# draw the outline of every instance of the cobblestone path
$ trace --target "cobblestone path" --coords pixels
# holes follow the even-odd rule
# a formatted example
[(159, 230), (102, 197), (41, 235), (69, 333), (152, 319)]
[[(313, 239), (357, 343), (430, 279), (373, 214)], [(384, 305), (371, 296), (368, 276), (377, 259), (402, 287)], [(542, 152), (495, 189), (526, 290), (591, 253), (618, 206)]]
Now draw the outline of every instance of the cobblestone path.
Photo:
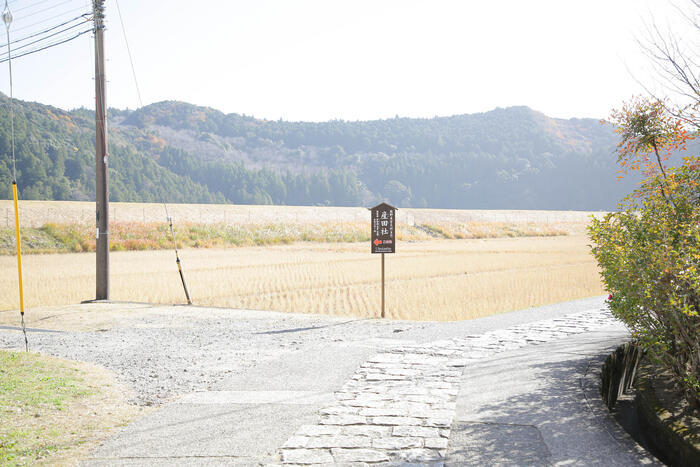
[(303, 425), (281, 448), (282, 463), (287, 465), (332, 464), (372, 464), (385, 465), (415, 463), (426, 465), (442, 465), (447, 449), (462, 374), (470, 363), (495, 353), (553, 341), (571, 335), (595, 330), (617, 323), (607, 310), (601, 309), (568, 315), (560, 318), (535, 322), (477, 335), (419, 345), (403, 345), (380, 353), (367, 360), (341, 389), (335, 393), (336, 402), (320, 411), (321, 419), (319, 425)]

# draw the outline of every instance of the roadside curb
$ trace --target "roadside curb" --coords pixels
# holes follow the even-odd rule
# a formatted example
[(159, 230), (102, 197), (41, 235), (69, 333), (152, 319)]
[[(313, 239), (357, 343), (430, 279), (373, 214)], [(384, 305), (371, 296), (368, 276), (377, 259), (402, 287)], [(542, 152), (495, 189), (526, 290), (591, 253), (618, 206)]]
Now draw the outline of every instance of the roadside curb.
[(693, 437), (697, 438), (689, 428), (680, 423), (674, 421), (674, 417), (667, 409), (658, 397), (654, 383), (654, 376), (653, 369), (647, 361), (640, 366), (637, 378), (636, 387), (637, 391), (636, 408), (640, 417), (640, 423), (648, 432), (651, 444), (655, 445), (664, 456), (672, 463), (680, 465), (699, 465), (700, 459), (700, 453), (697, 442), (693, 444)]
[(602, 398), (601, 393), (601, 377), (602, 367), (609, 354), (615, 350), (611, 348), (589, 360), (585, 373), (581, 376), (580, 381), (581, 389), (586, 401), (587, 406), (596, 419), (615, 442), (619, 445), (621, 449), (630, 446), (634, 451), (641, 458), (645, 464), (663, 465), (660, 461), (641, 446), (618, 423), (609, 411)]

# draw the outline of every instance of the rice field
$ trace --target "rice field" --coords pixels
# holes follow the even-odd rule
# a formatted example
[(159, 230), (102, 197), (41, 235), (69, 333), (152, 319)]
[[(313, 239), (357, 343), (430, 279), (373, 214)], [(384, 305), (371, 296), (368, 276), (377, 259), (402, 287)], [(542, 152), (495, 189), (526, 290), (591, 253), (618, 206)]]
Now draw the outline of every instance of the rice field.
[[(465, 320), (507, 311), (603, 294), (596, 263), (590, 254), (587, 237), (580, 233), (566, 236), (409, 241), (397, 243), (397, 254), (386, 255), (386, 309), (388, 318), (415, 320)], [(194, 303), (199, 305), (367, 317), (378, 317), (380, 312), (380, 255), (369, 254), (369, 243), (302, 243), (218, 249), (185, 249), (181, 251), (182, 264)], [(95, 255), (91, 253), (68, 253), (24, 256), (25, 303), (27, 322), (32, 325), (32, 308), (76, 303), (95, 298)], [(172, 250), (153, 251), (124, 251), (111, 253), (111, 300), (160, 303), (186, 303)], [(12, 256), (0, 256), (0, 310), (18, 310), (16, 260)], [(2, 312), (0, 322), (6, 324), (17, 321), (18, 313)]]
[[(336, 222), (369, 222), (369, 211), (362, 207), (281, 206), (247, 205), (168, 204), (167, 209), (176, 226), (182, 223), (247, 225), (274, 224), (310, 224)], [(589, 223), (591, 215), (601, 216), (603, 212), (570, 211), (418, 209), (406, 208), (397, 211), (397, 224), (413, 225), (420, 224), (499, 223), (520, 224), (528, 223), (567, 229), (583, 233), (582, 227)], [(24, 227), (40, 227), (48, 223), (66, 224), (85, 223), (95, 226), (95, 202), (20, 200), (20, 224)], [(110, 221), (118, 223), (141, 223), (166, 222), (165, 205), (156, 203), (139, 203), (111, 202), (109, 212)], [(0, 200), (0, 227), (12, 228), (14, 224), (13, 200)]]

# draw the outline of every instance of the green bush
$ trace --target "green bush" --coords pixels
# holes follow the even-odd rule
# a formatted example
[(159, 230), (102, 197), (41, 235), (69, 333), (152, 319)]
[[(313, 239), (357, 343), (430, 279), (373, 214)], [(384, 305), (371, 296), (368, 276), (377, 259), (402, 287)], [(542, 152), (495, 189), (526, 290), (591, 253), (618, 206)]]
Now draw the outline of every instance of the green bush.
[(678, 130), (674, 136), (672, 126), (658, 106), (646, 106), (642, 105), (628, 111), (619, 121), (621, 138), (620, 160), (630, 165), (642, 165), (648, 176), (637, 189), (620, 204), (618, 212), (610, 213), (600, 220), (593, 219), (588, 231), (594, 243), (592, 251), (600, 266), (602, 278), (612, 296), (609, 302), (612, 313), (627, 325), (653, 360), (668, 370), (682, 388), (689, 403), (697, 409), (700, 405), (700, 342), (698, 338), (700, 301), (700, 159), (689, 156), (680, 168), (668, 168), (663, 165), (662, 151), (671, 147), (677, 150), (689, 137), (678, 124), (673, 123)]
[(700, 342), (698, 338), (700, 301), (700, 196), (698, 171), (684, 167), (670, 173), (679, 184), (672, 194), (675, 205), (667, 202), (657, 190), (658, 176), (647, 180), (634, 196), (629, 197), (619, 212), (609, 214), (602, 220), (594, 220), (589, 231), (595, 246), (591, 249), (601, 267), (603, 279), (613, 298), (609, 302), (613, 314), (627, 324), (653, 359), (671, 371), (683, 387), (691, 405), (700, 402)]

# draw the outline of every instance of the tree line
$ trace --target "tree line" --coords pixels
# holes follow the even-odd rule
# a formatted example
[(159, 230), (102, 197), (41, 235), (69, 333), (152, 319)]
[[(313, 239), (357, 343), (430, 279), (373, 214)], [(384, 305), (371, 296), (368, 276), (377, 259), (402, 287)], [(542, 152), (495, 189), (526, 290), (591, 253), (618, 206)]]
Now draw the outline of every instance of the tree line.
[[(617, 182), (614, 167), (615, 135), (613, 129), (592, 119), (554, 120), (523, 106), (476, 114), (426, 119), (399, 118), (361, 122), (334, 121), (317, 123), (264, 120), (168, 100), (135, 111), (109, 109), (109, 155), (110, 199), (116, 201), (359, 206), (387, 201), (399, 207), (420, 207), (478, 209), (612, 209), (636, 181)], [(93, 111), (85, 109), (67, 111), (36, 103), (15, 101), (16, 153), (19, 183), (22, 199), (94, 200), (95, 180)], [(11, 173), (8, 99), (0, 95), (0, 178), (9, 182), (0, 186), (0, 197), (9, 198)]]

